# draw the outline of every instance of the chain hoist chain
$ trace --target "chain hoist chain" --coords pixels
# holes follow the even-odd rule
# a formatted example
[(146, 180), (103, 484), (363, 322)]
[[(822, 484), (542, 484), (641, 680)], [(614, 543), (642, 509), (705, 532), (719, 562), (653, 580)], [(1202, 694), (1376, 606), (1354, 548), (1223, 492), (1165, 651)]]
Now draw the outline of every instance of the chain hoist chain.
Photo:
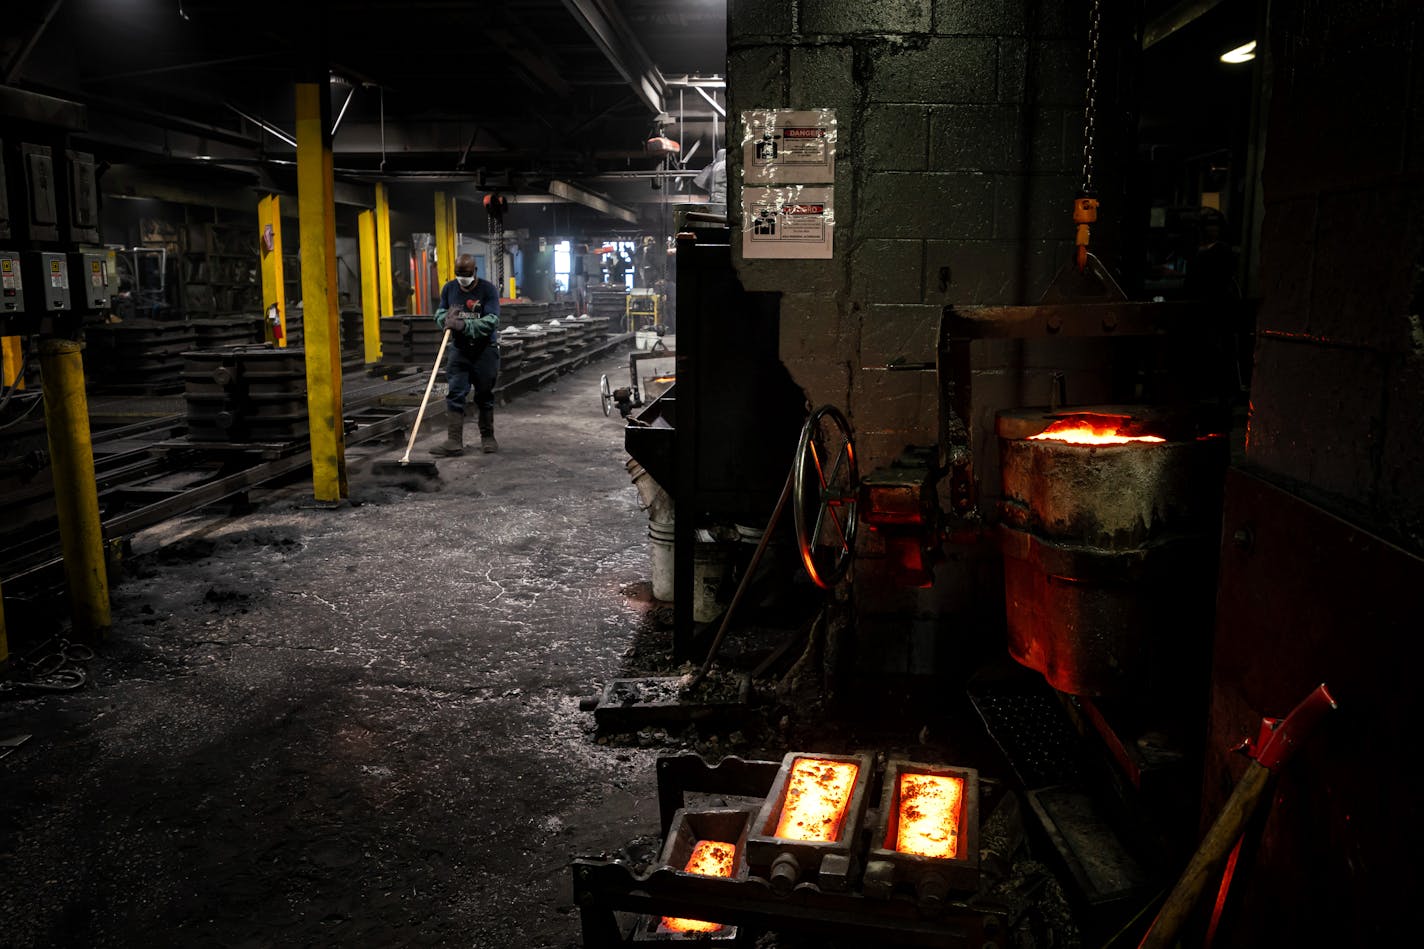
[(495, 282), (499, 293), (503, 295), (505, 291), (504, 258), (504, 245), (502, 216), (491, 210), (488, 215), (490, 255), (494, 258), (494, 265), (492, 269), (496, 278)]
[(1096, 103), (1097, 99), (1101, 17), (1100, 0), (1091, 0), (1089, 28), (1089, 44), (1083, 122), (1083, 144), (1082, 193), (1090, 196), (1094, 191), (1094, 154), (1096, 123)]

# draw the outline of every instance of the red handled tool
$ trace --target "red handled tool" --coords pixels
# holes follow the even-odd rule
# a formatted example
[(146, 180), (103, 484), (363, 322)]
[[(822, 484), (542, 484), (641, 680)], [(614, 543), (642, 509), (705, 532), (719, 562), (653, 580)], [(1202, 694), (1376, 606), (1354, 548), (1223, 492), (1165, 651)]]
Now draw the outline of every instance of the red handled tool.
[(1287, 762), (1330, 710), (1339, 707), (1323, 682), (1283, 719), (1265, 719), (1254, 747), (1252, 760), (1139, 945), (1139, 949), (1167, 949), (1175, 944), (1182, 927), (1207, 885), (1234, 850), (1252, 816), (1267, 797), (1271, 779), (1276, 771)]

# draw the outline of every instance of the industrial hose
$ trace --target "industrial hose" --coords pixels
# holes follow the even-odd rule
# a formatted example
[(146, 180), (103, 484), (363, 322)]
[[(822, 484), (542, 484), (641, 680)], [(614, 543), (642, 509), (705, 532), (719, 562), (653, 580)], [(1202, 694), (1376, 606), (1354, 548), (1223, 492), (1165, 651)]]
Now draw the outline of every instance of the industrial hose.
[[(25, 690), (40, 692), (70, 692), (82, 688), (88, 681), (87, 669), (83, 665), (95, 657), (95, 651), (86, 645), (70, 643), (67, 639), (60, 639), (55, 650), (34, 661), (21, 657), (17, 664), (27, 677), (0, 683), (0, 691)], [(42, 646), (35, 653), (46, 647)]]

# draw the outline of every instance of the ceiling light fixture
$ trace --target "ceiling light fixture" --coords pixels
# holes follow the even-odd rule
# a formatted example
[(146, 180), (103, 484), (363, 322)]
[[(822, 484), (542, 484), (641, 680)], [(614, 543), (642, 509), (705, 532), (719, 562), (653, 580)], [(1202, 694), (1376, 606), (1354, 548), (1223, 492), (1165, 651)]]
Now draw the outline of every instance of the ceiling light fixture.
[(1255, 58), (1257, 42), (1253, 40), (1245, 44), (1222, 54), (1219, 59), (1226, 64), (1239, 64), (1247, 62)]

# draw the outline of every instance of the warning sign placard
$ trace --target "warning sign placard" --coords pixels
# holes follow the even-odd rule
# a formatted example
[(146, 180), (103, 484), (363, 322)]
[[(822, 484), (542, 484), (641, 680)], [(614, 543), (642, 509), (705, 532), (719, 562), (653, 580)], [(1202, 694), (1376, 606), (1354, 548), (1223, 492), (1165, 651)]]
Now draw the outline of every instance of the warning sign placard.
[(743, 257), (748, 258), (791, 258), (828, 259), (832, 257), (834, 226), (833, 187), (814, 187), (793, 185), (784, 187), (743, 187)]
[(744, 111), (743, 168), (744, 181), (750, 183), (829, 183), (834, 181), (836, 122), (834, 109), (803, 110), (771, 109)]

